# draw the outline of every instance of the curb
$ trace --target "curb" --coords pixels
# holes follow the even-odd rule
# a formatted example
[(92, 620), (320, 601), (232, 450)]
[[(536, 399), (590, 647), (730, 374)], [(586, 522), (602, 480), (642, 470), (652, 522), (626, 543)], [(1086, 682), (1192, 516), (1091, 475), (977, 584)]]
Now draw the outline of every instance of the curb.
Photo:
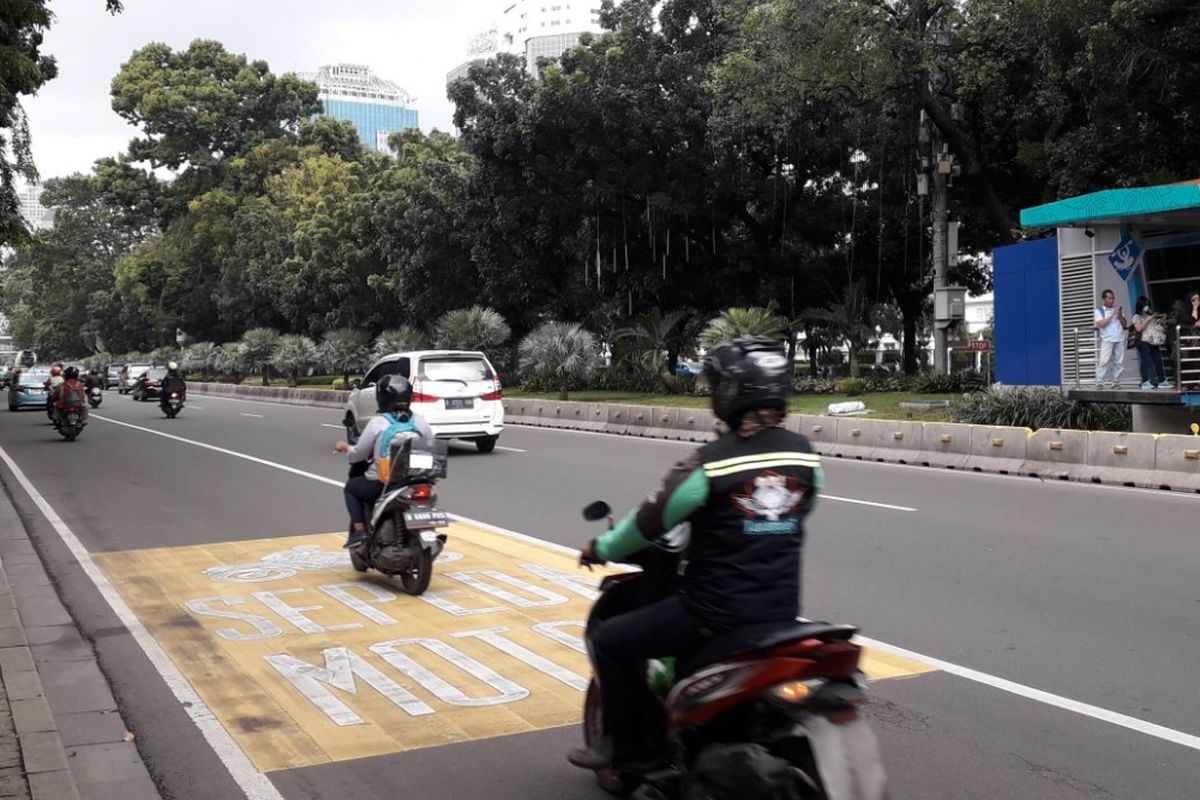
[(0, 491), (0, 671), (20, 754), (20, 761), (32, 800), (157, 800), (161, 797), (134, 744), (93, 651), (64, 606), (7, 491)]

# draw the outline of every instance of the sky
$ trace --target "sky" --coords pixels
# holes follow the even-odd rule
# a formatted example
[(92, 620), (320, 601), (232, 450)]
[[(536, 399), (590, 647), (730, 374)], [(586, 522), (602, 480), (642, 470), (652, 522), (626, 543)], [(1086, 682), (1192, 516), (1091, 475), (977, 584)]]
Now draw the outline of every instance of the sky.
[(23, 103), (30, 121), (35, 161), (43, 179), (89, 170), (96, 159), (122, 152), (137, 132), (110, 109), (110, 82), (133, 52), (151, 42), (162, 42), (180, 50), (197, 38), (216, 39), (232, 52), (267, 61), (273, 72), (305, 72), (329, 63), (346, 62), (366, 64), (378, 74), (399, 84), (414, 97), (422, 129), (450, 129), (453, 107), (445, 97), (445, 74), (466, 59), (467, 41), (501, 13), (503, 0), (203, 0), (124, 0), (125, 11), (113, 17), (104, 11), (104, 0), (48, 0), (56, 19), (45, 37), (44, 51), (57, 57), (60, 75)]

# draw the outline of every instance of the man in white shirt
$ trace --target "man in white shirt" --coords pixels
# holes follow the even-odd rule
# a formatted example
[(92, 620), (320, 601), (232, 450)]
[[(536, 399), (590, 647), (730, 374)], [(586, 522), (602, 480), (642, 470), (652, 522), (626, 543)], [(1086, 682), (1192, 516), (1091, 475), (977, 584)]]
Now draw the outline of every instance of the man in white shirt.
[(1101, 294), (1102, 306), (1095, 309), (1094, 315), (1095, 325), (1100, 334), (1100, 347), (1097, 355), (1096, 378), (1096, 388), (1103, 388), (1106, 384), (1113, 388), (1118, 388), (1123, 369), (1126, 344), (1126, 330), (1128, 323), (1121, 307), (1115, 306), (1115, 296), (1112, 290), (1107, 289)]

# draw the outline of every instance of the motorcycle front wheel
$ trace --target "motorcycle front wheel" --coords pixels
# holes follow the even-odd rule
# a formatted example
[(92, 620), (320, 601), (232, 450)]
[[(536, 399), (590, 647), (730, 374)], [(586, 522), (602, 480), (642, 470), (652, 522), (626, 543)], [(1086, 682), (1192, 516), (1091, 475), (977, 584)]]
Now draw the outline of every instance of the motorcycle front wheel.
[[(583, 720), (585, 746), (595, 750), (608, 750), (611, 746), (603, 726), (602, 693), (598, 684), (594, 679), (589, 682), (585, 698)], [(597, 784), (605, 791), (618, 796), (626, 795), (633, 787), (613, 768), (605, 768), (594, 771)]]

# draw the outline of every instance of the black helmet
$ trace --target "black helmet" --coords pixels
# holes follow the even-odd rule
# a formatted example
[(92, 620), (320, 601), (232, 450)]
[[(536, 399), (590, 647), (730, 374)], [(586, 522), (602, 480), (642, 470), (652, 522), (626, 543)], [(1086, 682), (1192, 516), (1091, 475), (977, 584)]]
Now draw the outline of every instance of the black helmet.
[(772, 409), (786, 411), (792, 373), (783, 344), (770, 338), (748, 336), (721, 343), (710, 352), (704, 364), (704, 375), (713, 392), (713, 410), (717, 417), (732, 427), (736, 427), (744, 415), (755, 410)]
[(401, 375), (386, 375), (381, 378), (376, 387), (376, 397), (377, 407), (380, 412), (391, 411), (407, 411), (412, 401), (413, 391), (411, 383)]
[(77, 380), (79, 376), (78, 368), (74, 366), (67, 366), (62, 373), (65, 380)]

